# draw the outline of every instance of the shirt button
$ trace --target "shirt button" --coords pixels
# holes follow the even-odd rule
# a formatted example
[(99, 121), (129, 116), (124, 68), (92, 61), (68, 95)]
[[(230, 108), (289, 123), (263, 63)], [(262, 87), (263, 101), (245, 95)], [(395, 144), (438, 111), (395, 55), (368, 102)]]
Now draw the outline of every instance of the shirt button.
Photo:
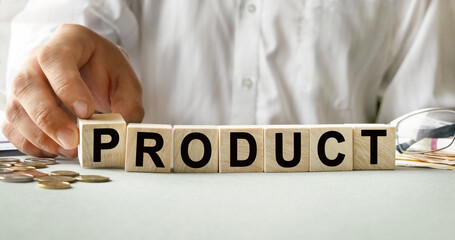
[(250, 90), (252, 88), (253, 84), (253, 82), (251, 78), (244, 78), (242, 81), (242, 85), (245, 89)]
[(256, 6), (253, 4), (252, 4), (248, 6), (248, 10), (250, 13), (254, 13), (256, 10)]

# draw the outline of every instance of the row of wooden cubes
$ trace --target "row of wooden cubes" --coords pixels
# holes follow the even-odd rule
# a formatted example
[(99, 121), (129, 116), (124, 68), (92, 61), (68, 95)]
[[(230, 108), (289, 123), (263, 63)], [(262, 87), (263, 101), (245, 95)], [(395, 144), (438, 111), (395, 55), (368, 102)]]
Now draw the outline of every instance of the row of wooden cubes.
[(119, 114), (96, 114), (90, 119), (78, 119), (80, 133), (79, 159), (82, 167), (92, 168), (105, 167), (124, 167), (126, 171), (147, 172), (171, 172), (171, 163), (175, 172), (296, 172), (315, 171), (341, 171), (375, 169), (395, 169), (395, 128), (389, 125), (381, 124), (295, 125), (239, 126), (222, 126), (170, 125), (148, 124), (127, 124)]

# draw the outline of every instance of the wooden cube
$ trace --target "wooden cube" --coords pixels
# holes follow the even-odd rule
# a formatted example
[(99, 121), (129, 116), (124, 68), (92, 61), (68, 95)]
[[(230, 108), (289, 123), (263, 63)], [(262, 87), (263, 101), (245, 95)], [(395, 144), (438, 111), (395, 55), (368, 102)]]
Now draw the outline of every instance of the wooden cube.
[(310, 171), (347, 171), (353, 169), (353, 126), (335, 125), (313, 125), (310, 129)]
[(127, 128), (127, 138), (126, 157), (125, 170), (135, 172), (161, 172), (168, 173), (171, 169), (172, 147), (172, 125), (150, 124), (129, 124)]
[(359, 124), (354, 126), (354, 170), (379, 169), (395, 169), (395, 148), (396, 136), (395, 127), (384, 124)]
[(214, 126), (204, 126), (190, 125), (186, 126), (182, 125), (175, 125), (173, 135), (174, 146), (173, 151), (174, 155), (174, 172), (210, 173), (215, 173), (219, 171), (218, 153), (219, 146), (218, 144), (219, 132), (218, 127)]
[(220, 172), (263, 172), (264, 166), (264, 153), (263, 151), (264, 147), (263, 136), (264, 128), (257, 126), (219, 126), (219, 168)]
[(80, 144), (78, 150), (78, 155), (81, 166), (85, 168), (114, 167), (124, 167), (125, 161), (125, 147), (126, 123), (120, 114), (114, 113), (112, 114), (95, 114), (89, 119), (78, 119), (78, 124), (80, 135)]
[(305, 172), (309, 171), (309, 159), (310, 137), (310, 132), (309, 128), (303, 125), (277, 125), (273, 126), (266, 126), (264, 130), (265, 142), (264, 146), (265, 158), (265, 166), (264, 168), (265, 172)]

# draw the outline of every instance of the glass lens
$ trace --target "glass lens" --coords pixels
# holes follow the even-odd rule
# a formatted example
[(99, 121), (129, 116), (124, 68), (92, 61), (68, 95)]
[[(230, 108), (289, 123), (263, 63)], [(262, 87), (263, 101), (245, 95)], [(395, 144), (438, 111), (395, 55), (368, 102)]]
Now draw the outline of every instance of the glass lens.
[[(435, 111), (422, 112), (404, 119), (398, 123), (396, 130), (398, 147), (402, 152), (411, 153), (411, 152), (418, 153), (440, 150), (447, 148), (451, 145), (454, 140), (455, 130), (455, 111), (449, 110), (433, 110)], [(453, 150), (455, 153), (455, 148)]]

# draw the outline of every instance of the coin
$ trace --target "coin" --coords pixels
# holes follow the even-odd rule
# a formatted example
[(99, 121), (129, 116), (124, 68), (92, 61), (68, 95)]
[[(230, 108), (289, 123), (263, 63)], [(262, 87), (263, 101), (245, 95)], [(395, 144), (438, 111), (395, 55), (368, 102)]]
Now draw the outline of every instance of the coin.
[(7, 163), (12, 162), (20, 162), (20, 159), (16, 158), (0, 158), (0, 163), (4, 163), (9, 162)]
[(2, 176), (11, 174), (13, 173), (0, 173), (0, 181), (2, 178)]
[(31, 170), (35, 170), (36, 168), (32, 166), (13, 166), (8, 169), (10, 169), (14, 171), (20, 171)]
[(35, 170), (22, 170), (17, 172), (19, 173), (31, 176), (35, 178), (47, 176), (49, 175), (46, 173)]
[(38, 183), (38, 187), (46, 189), (67, 189), (71, 187), (69, 182), (50, 181), (49, 181), (42, 181)]
[(45, 163), (43, 164), (50, 165), (54, 165), (58, 163), (56, 161), (46, 160), (38, 160), (35, 162)]
[(27, 175), (16, 173), (12, 173), (8, 174), (4, 174), (0, 175), (0, 179), (5, 182), (20, 183), (25, 182), (29, 182), (33, 181), (33, 177)]
[(25, 161), (39, 161), (43, 160), (56, 161), (56, 159), (54, 158), (44, 158), (36, 157), (33, 157), (29, 158), (25, 158)]
[(8, 165), (12, 166), (18, 162), (3, 162), (1, 163), (0, 164), (3, 165)]
[(6, 168), (4, 169), (0, 169), (0, 173), (3, 174), (7, 173), (11, 173), (14, 171), (11, 169)]
[(65, 182), (69, 182), (71, 183), (76, 181), (73, 177), (65, 176), (42, 176), (44, 177), (40, 177), (36, 178), (36, 180), (41, 182), (42, 181), (50, 181)]
[(79, 175), (79, 173), (73, 171), (61, 170), (59, 171), (53, 171), (49, 174), (52, 176), (67, 176), (74, 177)]
[(32, 166), (38, 169), (42, 168), (46, 168), (47, 167), (45, 163), (34, 161), (36, 162), (23, 162), (17, 163), (13, 166)]
[(53, 165), (57, 163), (55, 159), (51, 158), (27, 158), (23, 161), (28, 162), (39, 162), (43, 163), (47, 165)]
[(77, 180), (83, 182), (90, 182), (95, 183), (102, 182), (106, 182), (110, 181), (109, 177), (107, 177), (96, 175), (81, 175), (74, 178)]

